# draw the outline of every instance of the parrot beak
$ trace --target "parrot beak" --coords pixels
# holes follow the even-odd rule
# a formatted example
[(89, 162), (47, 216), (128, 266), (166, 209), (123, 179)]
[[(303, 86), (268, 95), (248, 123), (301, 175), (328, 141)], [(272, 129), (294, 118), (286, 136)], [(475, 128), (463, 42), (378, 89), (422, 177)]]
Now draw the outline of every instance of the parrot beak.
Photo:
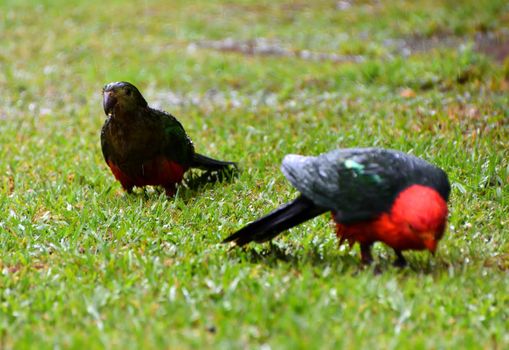
[(109, 116), (111, 115), (115, 106), (117, 102), (117, 99), (112, 91), (107, 91), (103, 93), (103, 106), (105, 114)]
[(426, 249), (428, 250), (434, 255), (436, 251), (437, 247), (437, 240), (435, 237), (435, 233), (433, 232), (426, 232), (420, 235), (420, 236)]

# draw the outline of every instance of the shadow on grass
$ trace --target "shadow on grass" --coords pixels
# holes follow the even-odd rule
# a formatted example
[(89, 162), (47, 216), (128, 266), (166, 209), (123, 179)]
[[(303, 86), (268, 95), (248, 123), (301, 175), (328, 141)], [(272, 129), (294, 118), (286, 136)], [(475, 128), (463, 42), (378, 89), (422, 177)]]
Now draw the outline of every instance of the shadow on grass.
[[(185, 203), (192, 198), (208, 187), (213, 188), (213, 185), (223, 183), (229, 183), (239, 176), (240, 171), (236, 167), (221, 171), (191, 171), (186, 174), (182, 183), (177, 185), (177, 192), (176, 196)], [(165, 192), (163, 188), (159, 186), (147, 186), (149, 187), (137, 188), (132, 192), (124, 194), (129, 198), (147, 200), (153, 199), (154, 195), (158, 197)], [(168, 200), (174, 200), (175, 196), (167, 197)], [(110, 187), (106, 192), (112, 191)], [(153, 187), (153, 191), (149, 189)]]
[(345, 271), (359, 266), (359, 259), (350, 255), (339, 256), (335, 253), (323, 252), (320, 246), (313, 246), (303, 250), (294, 249), (290, 246), (281, 245), (277, 243), (269, 242), (261, 248), (256, 246), (247, 246), (242, 248), (238, 247), (232, 247), (229, 252), (232, 257), (236, 254), (244, 261), (255, 264), (263, 264), (271, 267), (277, 267), (286, 264), (296, 268), (309, 264), (314, 266), (323, 268), (333, 266)]
[(232, 182), (236, 178), (238, 178), (240, 171), (236, 168), (232, 167), (222, 171), (194, 171), (190, 172), (188, 176), (186, 176), (183, 182), (185, 189), (181, 195), (182, 198), (186, 198), (184, 195), (190, 194), (191, 196), (211, 184)]
[(369, 265), (362, 264), (359, 257), (354, 255), (341, 252), (331, 252), (329, 248), (323, 249), (318, 246), (314, 246), (304, 250), (298, 251), (290, 247), (270, 242), (262, 248), (249, 246), (241, 248), (231, 247), (230, 252), (231, 256), (237, 252), (242, 260), (254, 264), (263, 264), (271, 268), (279, 267), (283, 264), (287, 264), (295, 269), (309, 264), (315, 267), (324, 268), (331, 267), (345, 273), (351, 272), (358, 273), (365, 271), (370, 271), (376, 275), (388, 272), (396, 272), (403, 275), (418, 274), (429, 275), (448, 270), (450, 264), (442, 259), (438, 259), (430, 257), (416, 257), (407, 255), (407, 259), (408, 265), (404, 267), (397, 267), (393, 265), (394, 257), (384, 254), (375, 258), (375, 262)]

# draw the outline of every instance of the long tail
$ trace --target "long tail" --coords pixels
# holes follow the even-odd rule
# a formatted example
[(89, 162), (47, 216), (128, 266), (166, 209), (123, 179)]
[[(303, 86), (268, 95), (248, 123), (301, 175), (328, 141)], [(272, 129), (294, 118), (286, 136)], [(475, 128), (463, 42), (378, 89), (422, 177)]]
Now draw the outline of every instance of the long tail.
[(234, 241), (238, 246), (242, 246), (252, 241), (263, 242), (270, 240), (280, 233), (323, 213), (328, 210), (317, 206), (311, 201), (305, 197), (301, 196), (291, 202), (284, 205), (265, 216), (249, 224), (225, 239), (222, 243)]
[(233, 162), (226, 161), (222, 161), (211, 158), (197, 153), (195, 153), (193, 157), (193, 162), (191, 165), (191, 167), (199, 168), (204, 170), (219, 171), (227, 169), (232, 167), (237, 170), (237, 163)]

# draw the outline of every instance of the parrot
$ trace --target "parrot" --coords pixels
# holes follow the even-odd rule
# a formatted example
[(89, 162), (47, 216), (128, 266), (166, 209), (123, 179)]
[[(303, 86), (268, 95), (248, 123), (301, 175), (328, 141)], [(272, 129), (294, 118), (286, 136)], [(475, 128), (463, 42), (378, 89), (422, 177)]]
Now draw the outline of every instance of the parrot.
[(196, 153), (193, 143), (178, 120), (170, 114), (150, 107), (138, 89), (132, 84), (128, 82), (113, 82), (105, 85), (102, 92), (103, 98), (103, 108), (107, 117), (101, 129), (101, 147), (104, 159), (114, 176), (120, 183), (127, 193), (132, 193), (133, 187), (156, 186), (161, 186), (169, 197), (173, 196), (176, 191), (176, 185), (182, 181), (185, 172), (191, 168), (198, 168), (210, 171), (224, 171), (228, 169), (237, 169), (237, 163), (228, 161), (221, 161)]
[(451, 188), (447, 174), (441, 169), (418, 157), (395, 150), (371, 147), (373, 148), (348, 148), (338, 149), (316, 156), (305, 156), (293, 154), (286, 155), (282, 161), (281, 172), (300, 193), (297, 198), (257, 220), (252, 222), (224, 239), (222, 243), (233, 242), (239, 247), (253, 241), (260, 243), (269, 241), (284, 231), (329, 211), (334, 222), (339, 245), (348, 242), (351, 248), (356, 242), (360, 245), (361, 263), (370, 264), (373, 260), (371, 249), (375, 242), (382, 242), (393, 249), (396, 255), (395, 266), (404, 267), (407, 263), (401, 251), (410, 250), (427, 250), (434, 254), (446, 228), (448, 212), (448, 201)]

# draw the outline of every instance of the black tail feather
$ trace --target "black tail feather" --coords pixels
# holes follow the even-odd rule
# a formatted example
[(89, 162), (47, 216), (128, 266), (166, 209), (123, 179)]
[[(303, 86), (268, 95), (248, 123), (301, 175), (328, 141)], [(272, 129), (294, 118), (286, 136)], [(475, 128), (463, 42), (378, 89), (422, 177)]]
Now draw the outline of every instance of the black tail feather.
[(280, 233), (323, 213), (328, 209), (316, 206), (312, 201), (300, 195), (298, 198), (291, 202), (284, 205), (265, 216), (249, 224), (225, 239), (221, 243), (234, 242), (240, 247), (252, 241), (261, 242), (267, 241), (275, 237)]
[(233, 162), (226, 161), (222, 161), (211, 158), (197, 153), (195, 153), (193, 157), (193, 162), (191, 165), (191, 167), (199, 168), (205, 170), (215, 171), (219, 171), (227, 169), (232, 167), (237, 169), (237, 163)]

